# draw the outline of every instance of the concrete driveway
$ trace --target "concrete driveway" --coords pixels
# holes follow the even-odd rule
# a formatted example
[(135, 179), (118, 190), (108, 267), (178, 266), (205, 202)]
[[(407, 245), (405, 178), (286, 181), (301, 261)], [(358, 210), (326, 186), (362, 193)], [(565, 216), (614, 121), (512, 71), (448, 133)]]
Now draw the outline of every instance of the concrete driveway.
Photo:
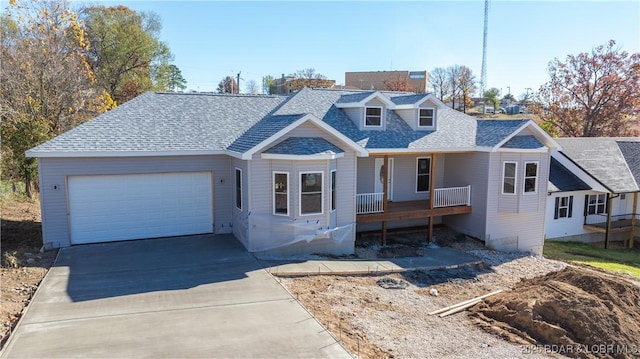
[(161, 358), (228, 357), (245, 358), (350, 358), (349, 354), (270, 276), (232, 235), (204, 235), (196, 236), (77, 246), (61, 250), (58, 259), (42, 283), (29, 308), (2, 353), (1, 358), (69, 358), (76, 357), (115, 358), (136, 357)]

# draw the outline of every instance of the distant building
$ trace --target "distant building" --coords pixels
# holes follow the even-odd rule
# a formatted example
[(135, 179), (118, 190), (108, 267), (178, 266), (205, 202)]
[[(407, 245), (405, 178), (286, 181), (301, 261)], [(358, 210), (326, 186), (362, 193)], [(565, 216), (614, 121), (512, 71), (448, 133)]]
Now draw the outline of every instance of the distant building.
[(415, 93), (425, 93), (429, 92), (429, 73), (426, 71), (370, 71), (366, 72), (345, 72), (345, 86), (351, 86), (359, 89), (368, 90), (386, 90), (386, 83), (395, 80), (399, 78), (406, 79)]
[(271, 94), (286, 95), (299, 90), (305, 87), (310, 88), (332, 88), (335, 84), (335, 80), (312, 78), (306, 78), (298, 77), (294, 74), (288, 75), (282, 74), (281, 78), (275, 79)]

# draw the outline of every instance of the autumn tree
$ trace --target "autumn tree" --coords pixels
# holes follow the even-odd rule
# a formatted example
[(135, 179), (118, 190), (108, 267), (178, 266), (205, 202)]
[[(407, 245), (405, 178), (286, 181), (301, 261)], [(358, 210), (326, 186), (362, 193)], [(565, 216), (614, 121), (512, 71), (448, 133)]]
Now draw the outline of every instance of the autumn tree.
[(615, 136), (633, 135), (632, 126), (639, 124), (638, 115), (640, 108), (640, 53), (629, 54), (617, 47), (615, 41), (611, 40), (608, 44), (595, 47), (592, 51), (568, 56), (564, 62), (555, 59), (549, 63), (548, 70), (551, 80), (540, 88), (539, 96), (547, 110), (541, 112), (541, 118), (550, 127), (554, 129), (562, 136), (578, 137)]
[[(484, 92), (483, 96), (485, 103), (489, 102), (491, 103), (494, 110), (494, 112), (498, 110), (499, 104), (500, 99), (499, 98), (500, 90), (494, 87), (489, 89)], [(484, 108), (483, 111), (484, 113)]]
[(335, 81), (331, 80), (328, 80), (326, 76), (316, 72), (315, 68), (309, 68), (305, 69), (296, 71), (294, 78), (289, 83), (289, 87), (290, 91), (296, 91), (306, 87), (313, 88), (329, 88), (334, 85)]
[(66, 131), (114, 105), (109, 96), (95, 88), (96, 79), (84, 55), (89, 45), (86, 35), (76, 14), (70, 10), (67, 2), (41, 0), (37, 1), (12, 1), (2, 17), (0, 59), (0, 130), (2, 138), (2, 178), (11, 181), (22, 180), (25, 184), (27, 197), (32, 195), (32, 184), (37, 174), (37, 165), (34, 159), (25, 157), (24, 152), (34, 146)]
[(230, 94), (234, 94), (238, 93), (238, 86), (234, 77), (230, 76), (227, 76), (221, 80), (218, 85), (217, 92), (221, 94), (225, 93)]
[(262, 92), (263, 94), (267, 94), (269, 95), (275, 93), (275, 80), (272, 76), (268, 75), (262, 78)]
[(442, 101), (443, 101), (450, 96), (450, 88), (451, 84), (449, 78), (447, 70), (444, 68), (435, 68), (430, 75), (430, 82), (434, 92), (434, 95)]
[[(85, 23), (90, 42), (86, 52), (91, 67), (97, 77), (99, 85), (106, 91), (119, 103), (123, 103), (140, 94), (154, 87), (154, 73), (156, 79), (163, 79), (162, 75), (158, 75), (164, 70), (169, 70), (168, 65), (172, 57), (168, 46), (159, 39), (161, 27), (160, 19), (155, 13), (137, 12), (121, 5), (112, 7), (98, 6), (92, 6), (82, 9), (81, 14), (82, 19)], [(161, 88), (166, 91), (171, 88)], [(156, 88), (161, 87), (156, 84)]]
[(457, 81), (459, 88), (460, 93), (462, 100), (463, 112), (467, 113), (466, 112), (467, 106), (471, 106), (473, 103), (472, 94), (476, 91), (477, 87), (475, 79), (475, 75), (473, 75), (472, 70), (468, 67), (463, 65), (459, 67), (458, 77)]
[(395, 91), (412, 92), (413, 88), (410, 86), (407, 78), (399, 77), (396, 78), (391, 80), (385, 80), (384, 83), (385, 86), (385, 90), (391, 91)]

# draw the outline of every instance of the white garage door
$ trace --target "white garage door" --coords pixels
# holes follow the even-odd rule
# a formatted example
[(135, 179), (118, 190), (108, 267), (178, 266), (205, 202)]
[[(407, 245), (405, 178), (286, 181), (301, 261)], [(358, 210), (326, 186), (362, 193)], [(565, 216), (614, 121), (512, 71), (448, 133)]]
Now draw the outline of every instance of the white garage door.
[(71, 244), (77, 244), (103, 242), (207, 233), (211, 233), (213, 228), (212, 180), (210, 172), (177, 173), (126, 175), (70, 176), (68, 180)]

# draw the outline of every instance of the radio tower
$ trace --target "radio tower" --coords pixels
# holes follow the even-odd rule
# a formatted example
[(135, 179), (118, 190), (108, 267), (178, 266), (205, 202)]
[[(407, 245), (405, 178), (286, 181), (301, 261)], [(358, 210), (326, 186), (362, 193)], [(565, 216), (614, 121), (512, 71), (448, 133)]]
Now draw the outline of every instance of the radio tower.
[(486, 84), (486, 65), (487, 43), (488, 21), (489, 4), (489, 0), (485, 0), (484, 13), (484, 22), (483, 45), (482, 65), (481, 74), (481, 78), (480, 89), (481, 91), (480, 96), (483, 97), (484, 95)]

